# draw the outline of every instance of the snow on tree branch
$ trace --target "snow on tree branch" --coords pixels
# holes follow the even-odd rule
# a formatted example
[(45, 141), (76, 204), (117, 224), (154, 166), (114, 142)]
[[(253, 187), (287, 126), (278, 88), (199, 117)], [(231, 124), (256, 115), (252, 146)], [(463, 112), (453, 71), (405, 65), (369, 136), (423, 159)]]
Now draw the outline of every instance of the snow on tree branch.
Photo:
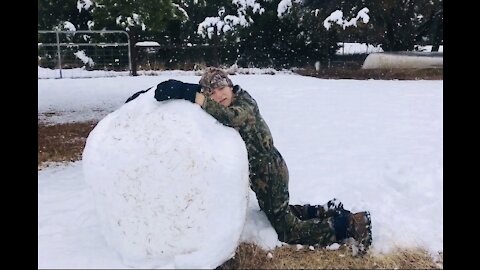
[(183, 15), (185, 19), (183, 20), (185, 21), (189, 19), (189, 16), (187, 12), (179, 5), (175, 3), (172, 3), (172, 5), (178, 9)]
[[(279, 18), (283, 16), (284, 14), (289, 12), (292, 6), (292, 0), (281, 0), (279, 4), (278, 3), (277, 11), (277, 15)], [(299, 3), (302, 1), (300, 0), (294, 0), (295, 3)]]
[(84, 64), (88, 64), (91, 67), (95, 64), (92, 58), (91, 58), (86, 55), (84, 50), (82, 50), (75, 52), (74, 55), (81, 60)]
[(93, 5), (92, 1), (90, 0), (78, 0), (77, 3), (77, 8), (80, 13), (82, 9), (87, 10)]
[(53, 28), (56, 30), (63, 30), (72, 31), (76, 31), (76, 27), (70, 22), (69, 21), (65, 21), (60, 23), (55, 27)]
[(206, 17), (203, 22), (200, 23), (197, 29), (197, 33), (203, 37), (204, 39), (207, 35), (209, 39), (213, 36), (213, 31), (214, 33), (216, 27), (217, 31), (218, 35), (222, 30), (224, 23), (220, 18), (221, 17)]
[(146, 26), (143, 22), (140, 15), (133, 13), (132, 16), (125, 17), (121, 15), (116, 18), (116, 24), (125, 28), (126, 32), (130, 30), (130, 27), (137, 26), (141, 26), (142, 30), (145, 31), (146, 27)]
[(90, 20), (88, 22), (87, 20), (87, 25), (89, 30), (92, 30), (95, 25), (94, 21)]
[(364, 8), (358, 12), (357, 16), (348, 21), (343, 19), (343, 12), (339, 10), (337, 10), (330, 14), (324, 21), (324, 27), (328, 30), (329, 30), (332, 24), (331, 22), (336, 23), (341, 26), (342, 26), (344, 30), (346, 27), (353, 26), (357, 27), (357, 21), (361, 18), (363, 22), (364, 23), (368, 23), (370, 19), (368, 15), (369, 9), (365, 7), (366, 8)]
[(253, 13), (257, 13), (261, 14), (265, 11), (264, 10), (259, 3), (256, 3), (256, 0), (232, 0), (232, 3), (238, 6), (238, 11), (244, 14), (245, 14), (248, 7), (251, 7), (253, 11)]
[(261, 6), (256, 0), (232, 0), (231, 2), (237, 6), (237, 16), (233, 15), (225, 15), (225, 8), (223, 7), (219, 8), (218, 13), (219, 17), (208, 17), (204, 19), (204, 21), (199, 24), (197, 29), (197, 33), (204, 38), (207, 37), (211, 39), (216, 30), (216, 35), (232, 31), (238, 26), (246, 27), (253, 23), (252, 19), (246, 15), (247, 13), (247, 9), (251, 8), (253, 13), (263, 14), (265, 10)]

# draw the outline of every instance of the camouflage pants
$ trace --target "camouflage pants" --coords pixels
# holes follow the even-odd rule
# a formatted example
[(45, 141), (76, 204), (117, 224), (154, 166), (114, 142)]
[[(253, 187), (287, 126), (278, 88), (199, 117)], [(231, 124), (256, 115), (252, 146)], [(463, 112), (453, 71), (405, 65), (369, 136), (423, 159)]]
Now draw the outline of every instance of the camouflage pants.
[(289, 205), (289, 197), (288, 184), (289, 176), (287, 166), (280, 153), (275, 149), (271, 156), (260, 158), (255, 164), (251, 164), (250, 182), (252, 190), (256, 193), (260, 208), (265, 212), (270, 222), (276, 231), (280, 241), (292, 244), (302, 244), (326, 246), (336, 242), (335, 231), (333, 227), (333, 218), (340, 214), (349, 213), (349, 211), (344, 210), (342, 204), (333, 199), (323, 206), (317, 205)]

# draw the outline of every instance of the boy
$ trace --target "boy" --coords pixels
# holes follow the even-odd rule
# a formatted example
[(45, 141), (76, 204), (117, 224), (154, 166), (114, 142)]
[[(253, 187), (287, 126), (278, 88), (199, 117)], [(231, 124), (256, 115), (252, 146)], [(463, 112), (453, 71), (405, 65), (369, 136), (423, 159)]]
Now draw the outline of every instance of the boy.
[[(248, 152), (250, 186), (255, 193), (261, 210), (265, 212), (268, 219), (277, 233), (280, 241), (292, 244), (302, 244), (326, 246), (352, 237), (356, 240), (360, 253), (364, 255), (372, 241), (370, 212), (361, 212), (353, 214), (349, 211), (344, 209), (342, 203), (334, 199), (323, 205), (289, 205), (289, 196), (288, 185), (289, 175), (287, 166), (283, 158), (274, 145), (270, 130), (260, 114), (256, 101), (249, 94), (238, 85), (234, 85), (223, 70), (215, 68), (211, 68), (205, 71), (198, 84), (191, 84), (173, 80), (169, 80), (158, 84), (155, 90), (155, 100), (162, 101), (173, 99), (185, 99), (197, 104), (224, 125), (235, 128), (239, 133), (244, 141)], [(148, 89), (135, 94), (127, 102), (133, 99)]]

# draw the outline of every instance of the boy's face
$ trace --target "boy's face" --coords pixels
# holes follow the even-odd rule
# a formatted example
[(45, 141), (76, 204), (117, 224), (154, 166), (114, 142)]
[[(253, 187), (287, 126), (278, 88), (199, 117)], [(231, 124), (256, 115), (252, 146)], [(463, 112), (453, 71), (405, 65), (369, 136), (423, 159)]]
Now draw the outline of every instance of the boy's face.
[(233, 88), (229, 86), (223, 86), (225, 87), (221, 87), (213, 89), (209, 95), (209, 97), (218, 103), (226, 107), (230, 106), (233, 100)]

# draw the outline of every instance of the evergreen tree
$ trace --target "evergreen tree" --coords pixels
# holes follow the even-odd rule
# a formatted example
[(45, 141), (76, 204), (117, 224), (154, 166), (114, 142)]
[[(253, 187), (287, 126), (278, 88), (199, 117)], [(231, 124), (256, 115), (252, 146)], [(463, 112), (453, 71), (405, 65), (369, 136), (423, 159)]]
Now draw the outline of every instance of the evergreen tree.
[(226, 32), (221, 31), (211, 37), (206, 37), (209, 44), (220, 44), (224, 49), (226, 55), (222, 60), (230, 60), (230, 64), (234, 58), (239, 65), (244, 66), (271, 67), (281, 67), (286, 68), (293, 65), (298, 66), (312, 63), (319, 59), (326, 58), (334, 54), (336, 47), (336, 39), (334, 31), (327, 31), (322, 25), (322, 16), (305, 6), (300, 2), (293, 2), (289, 10), (280, 16), (278, 6), (281, 1), (258, 0), (254, 2), (259, 6), (253, 7), (252, 2), (248, 8), (238, 5), (229, 14), (228, 9), (224, 8), (224, 12), (220, 19), (232, 14), (243, 15), (249, 24), (237, 25), (234, 30)]
[(95, 0), (95, 5), (92, 9), (92, 15), (94, 19), (93, 29), (124, 30), (128, 32), (131, 44), (132, 70), (132, 75), (136, 76), (136, 65), (137, 55), (135, 45), (141, 38), (143, 33), (149, 30), (161, 30), (165, 29), (167, 22), (171, 20), (180, 20), (185, 19), (185, 15), (179, 7), (170, 0)]
[[(374, 36), (382, 45), (383, 51), (394, 51), (413, 50), (416, 43), (424, 37), (429, 37), (424, 35), (429, 32), (431, 36), (441, 36), (443, 32), (440, 28), (443, 28), (443, 9), (441, 0), (364, 0), (366, 5), (371, 9), (370, 15), (373, 27), (369, 30), (369, 35)], [(430, 24), (425, 22), (434, 18), (435, 23)], [(430, 27), (438, 27), (433, 35)]]
[[(438, 50), (439, 45), (443, 42), (443, 0), (305, 0), (301, 1), (261, 0), (242, 1), (238, 0), (81, 0), (70, 1), (49, 0), (38, 0), (38, 30), (64, 29), (67, 25), (77, 30), (91, 29), (124, 30), (129, 32), (133, 64), (138, 57), (134, 46), (137, 41), (154, 40), (161, 44), (159, 54), (169, 67), (175, 68), (184, 63), (194, 63), (203, 62), (208, 65), (229, 65), (236, 63), (242, 66), (275, 67), (286, 67), (310, 65), (319, 60), (329, 59), (333, 57), (337, 48), (337, 42), (364, 42), (375, 45), (381, 44), (384, 51), (411, 50), (415, 44), (433, 44), (433, 50)], [(341, 11), (345, 22), (356, 17), (363, 8), (368, 8), (369, 23), (358, 22), (354, 27), (343, 27), (334, 23), (327, 30), (324, 25), (325, 20), (333, 11)], [(102, 37), (82, 35), (71, 35), (66, 37), (68, 42), (110, 42), (107, 36)], [(290, 3), (290, 8), (280, 15), (280, 5)], [(40, 41), (39, 35), (39, 42), (56, 42), (52, 38)], [(132, 65), (132, 73), (136, 75), (136, 66)]]
[(419, 25), (416, 32), (416, 41), (423, 45), (428, 44), (432, 44), (432, 51), (438, 51), (440, 44), (443, 43), (443, 0), (432, 0), (430, 1), (421, 1), (418, 6), (419, 14)]
[(77, 5), (77, 1), (53, 0), (38, 0), (38, 30), (54, 30), (56, 29), (61, 30), (64, 22), (72, 23), (76, 30), (88, 30), (88, 21), (92, 19), (92, 17), (90, 13), (84, 9), (79, 10)]
[(167, 58), (172, 66), (182, 61), (191, 65), (194, 63), (203, 62), (209, 65), (217, 65), (223, 62), (230, 57), (223, 55), (227, 48), (228, 42), (224, 41), (234, 32), (226, 33), (214, 27), (214, 34), (209, 37), (204, 37), (198, 33), (199, 25), (208, 17), (218, 17), (221, 21), (227, 15), (235, 12), (235, 7), (231, 0), (210, 1), (202, 0), (183, 0), (178, 3), (185, 11), (188, 16), (187, 20), (179, 21), (168, 21), (165, 31), (160, 32), (157, 39), (161, 40), (171, 48), (162, 52), (163, 56)]

